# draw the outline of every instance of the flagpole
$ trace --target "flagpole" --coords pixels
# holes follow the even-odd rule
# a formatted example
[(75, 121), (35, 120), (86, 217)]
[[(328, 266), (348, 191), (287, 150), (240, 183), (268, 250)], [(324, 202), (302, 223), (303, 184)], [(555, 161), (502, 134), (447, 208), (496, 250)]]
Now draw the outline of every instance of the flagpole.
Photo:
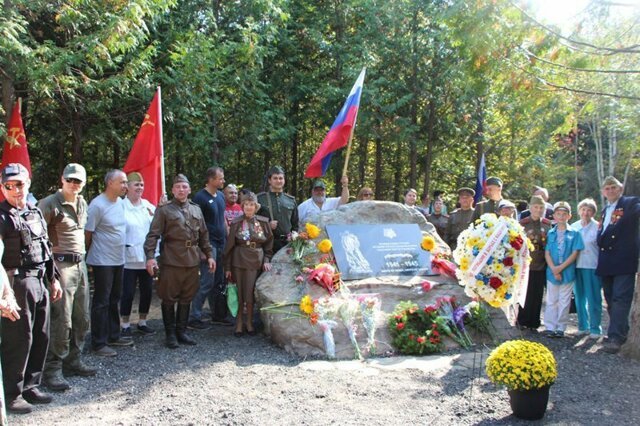
[[(353, 136), (354, 132), (354, 128), (353, 127), (350, 133), (349, 139), (346, 152), (345, 161), (343, 169), (342, 176), (347, 176), (347, 170), (349, 162), (351, 150)], [(357, 113), (356, 116), (357, 118)]]
[(161, 165), (160, 163), (161, 171), (161, 188), (162, 196), (164, 196), (166, 192), (165, 181), (164, 155), (163, 139), (162, 118), (162, 111), (161, 90), (161, 86), (159, 85), (157, 86), (158, 100), (158, 115), (159, 117), (158, 122), (160, 138), (160, 157)]

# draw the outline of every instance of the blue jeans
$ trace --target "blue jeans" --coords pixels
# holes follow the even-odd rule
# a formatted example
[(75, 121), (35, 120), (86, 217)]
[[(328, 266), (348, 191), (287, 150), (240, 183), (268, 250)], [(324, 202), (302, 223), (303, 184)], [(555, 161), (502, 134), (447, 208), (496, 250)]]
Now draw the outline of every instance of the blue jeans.
[(622, 344), (626, 341), (629, 328), (629, 316), (634, 290), (635, 278), (635, 274), (625, 274), (627, 275), (602, 276), (602, 282), (605, 298), (607, 302), (607, 309), (610, 320), (608, 332), (608, 338)]
[(602, 334), (601, 324), (602, 308), (602, 284), (600, 278), (595, 275), (595, 269), (590, 269), (576, 268), (576, 282), (574, 288), (575, 301), (578, 318), (578, 329), (581, 331), (588, 331), (592, 334)]
[(213, 274), (208, 271), (208, 265), (206, 261), (200, 261), (200, 286), (196, 295), (192, 301), (191, 306), (189, 321), (201, 320), (204, 301), (208, 299), (213, 319), (223, 319), (227, 316), (226, 307), (226, 284), (224, 278), (223, 264), (222, 259), (223, 247), (214, 246), (216, 249), (216, 272)]

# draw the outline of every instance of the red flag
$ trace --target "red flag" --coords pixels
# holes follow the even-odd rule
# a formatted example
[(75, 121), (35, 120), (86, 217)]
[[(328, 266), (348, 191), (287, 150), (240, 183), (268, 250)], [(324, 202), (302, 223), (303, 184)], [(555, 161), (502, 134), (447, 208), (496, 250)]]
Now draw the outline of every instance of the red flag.
[(135, 172), (139, 172), (143, 177), (145, 185), (143, 197), (156, 206), (164, 192), (163, 142), (162, 137), (162, 122), (160, 89), (159, 87), (144, 118), (141, 126), (123, 170), (126, 173)]
[(21, 115), (20, 106), (21, 102), (18, 100), (13, 107), (12, 114), (8, 125), (7, 136), (4, 144), (1, 163), (3, 168), (5, 164), (14, 163), (19, 163), (26, 167), (29, 172), (30, 177), (31, 175), (31, 167), (26, 137)]

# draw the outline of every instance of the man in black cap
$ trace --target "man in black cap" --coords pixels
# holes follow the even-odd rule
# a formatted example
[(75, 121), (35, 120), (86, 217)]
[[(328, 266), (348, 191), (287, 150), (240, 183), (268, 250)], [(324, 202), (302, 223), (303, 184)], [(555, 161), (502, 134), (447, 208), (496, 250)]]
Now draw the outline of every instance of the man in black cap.
[[(205, 256), (209, 274), (214, 273), (217, 267), (223, 267), (216, 264), (207, 228), (202, 211), (199, 206), (188, 199), (191, 190), (188, 179), (180, 173), (174, 179), (172, 189), (173, 199), (168, 203), (157, 208), (144, 244), (147, 271), (153, 276), (159, 271), (157, 293), (162, 302), (161, 306), (166, 338), (165, 345), (172, 350), (181, 344), (194, 345), (197, 343), (186, 332), (191, 302), (199, 288), (200, 252)], [(155, 257), (157, 242), (162, 239), (159, 266)]]
[(463, 187), (458, 190), (460, 208), (457, 209), (452, 212), (449, 218), (445, 240), (453, 251), (456, 247), (457, 243), (457, 239), (461, 232), (465, 230), (471, 222), (474, 211), (473, 207), (473, 203), (475, 192), (473, 189), (467, 187)]
[[(488, 200), (479, 202), (475, 207), (472, 221), (474, 221), (484, 214), (491, 213), (498, 214), (498, 205), (503, 198), (502, 195), (502, 191), (503, 183), (501, 179), (497, 177), (489, 177), (486, 181), (486, 189)], [(515, 212), (513, 216), (515, 219)]]
[(58, 279), (59, 275), (51, 256), (51, 246), (46, 231), (47, 227), (40, 210), (27, 202), (30, 183), (29, 173), (23, 165), (16, 163), (9, 163), (2, 171), (2, 190), (5, 200), (0, 205), (0, 237), (4, 243), (5, 248), (2, 258), (2, 264), (6, 271), (20, 310), (20, 318), (14, 322), (2, 317), (2, 364), (4, 393), (8, 411), (23, 414), (32, 412), (32, 404), (43, 404), (51, 402), (51, 396), (39, 389), (49, 341), (49, 294), (44, 282), (45, 274), (50, 284), (50, 296), (53, 303), (61, 298), (62, 292)]
[(288, 243), (287, 238), (292, 231), (298, 231), (299, 223), (297, 205), (294, 197), (288, 194), (284, 193), (285, 177), (284, 170), (278, 166), (272, 166), (267, 173), (268, 191), (257, 194), (258, 201), (261, 207), (257, 214), (263, 216), (268, 217), (270, 221), (270, 226), (274, 234), (274, 241), (273, 252), (274, 254)]
[(333, 210), (342, 205), (347, 203), (349, 199), (348, 178), (345, 174), (341, 179), (342, 188), (340, 197), (336, 197), (326, 198), (326, 184), (320, 179), (314, 181), (312, 189), (312, 196), (298, 206), (298, 213), (300, 224), (300, 228), (304, 226), (308, 218), (313, 214), (317, 214), (323, 211)]

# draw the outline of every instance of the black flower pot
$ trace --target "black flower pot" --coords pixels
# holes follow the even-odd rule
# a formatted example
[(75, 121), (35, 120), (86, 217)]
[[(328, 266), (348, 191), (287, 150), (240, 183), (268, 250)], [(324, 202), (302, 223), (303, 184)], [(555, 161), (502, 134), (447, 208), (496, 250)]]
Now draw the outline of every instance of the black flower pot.
[(516, 417), (527, 420), (538, 420), (544, 417), (547, 406), (550, 386), (546, 386), (542, 388), (529, 390), (508, 390), (512, 412)]

